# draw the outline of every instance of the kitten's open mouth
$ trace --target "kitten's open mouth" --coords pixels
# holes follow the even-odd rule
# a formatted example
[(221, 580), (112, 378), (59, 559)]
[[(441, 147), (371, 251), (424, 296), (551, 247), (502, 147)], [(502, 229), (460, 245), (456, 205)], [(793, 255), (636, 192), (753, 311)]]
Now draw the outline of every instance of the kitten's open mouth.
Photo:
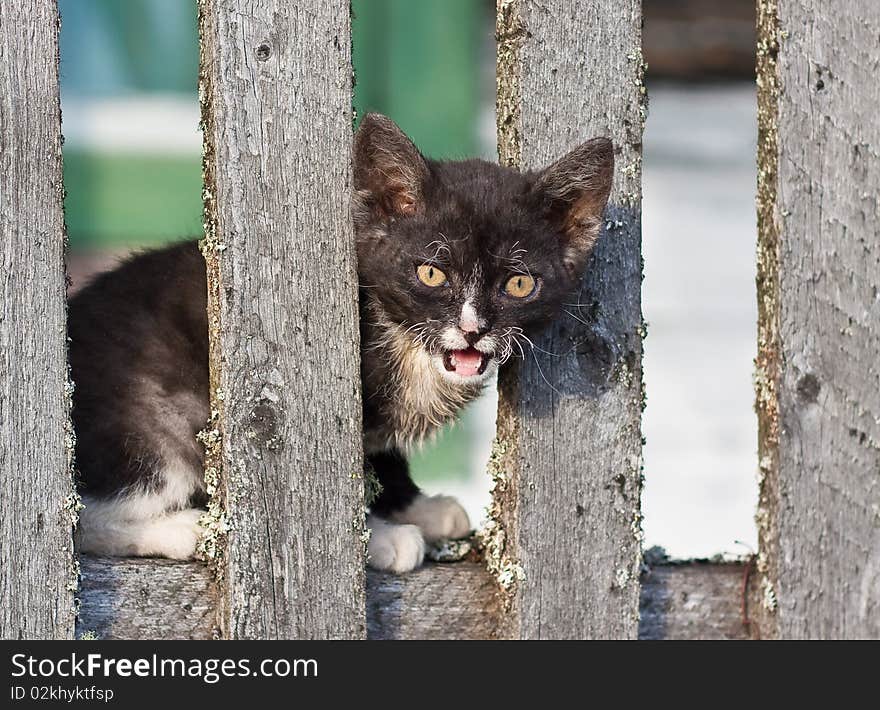
[(484, 353), (470, 346), (469, 348), (461, 350), (450, 350), (443, 353), (443, 363), (446, 371), (454, 373), (462, 377), (472, 377), (482, 375), (485, 371), (492, 357), (490, 354)]

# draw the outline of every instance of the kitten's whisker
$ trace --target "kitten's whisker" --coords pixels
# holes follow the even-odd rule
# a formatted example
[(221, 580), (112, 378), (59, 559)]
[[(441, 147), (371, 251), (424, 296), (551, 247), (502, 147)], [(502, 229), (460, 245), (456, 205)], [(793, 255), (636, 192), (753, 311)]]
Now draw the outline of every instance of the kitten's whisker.
[(436, 240), (426, 245), (426, 249), (430, 249), (436, 245), (436, 249), (434, 254), (430, 260), (440, 261), (440, 253), (445, 252), (448, 254), (452, 254), (449, 247), (447, 242)]
[(500, 337), (503, 345), (501, 354), (499, 358), (499, 365), (505, 363), (509, 358), (512, 355), (513, 349), (511, 342), (511, 330), (509, 327)]
[(521, 247), (517, 248), (521, 241), (517, 240), (511, 246), (508, 252), (509, 256), (513, 256), (514, 254), (527, 253), (527, 250)]
[(592, 327), (592, 324), (583, 319), (576, 316), (576, 315), (565, 309), (562, 311), (577, 321), (588, 327)]
[(513, 341), (517, 346), (519, 348), (521, 359), (525, 360), (525, 357), (524, 350), (516, 334), (514, 332), (513, 337)]
[[(403, 334), (405, 335), (407, 334), (414, 329), (424, 327), (426, 324), (423, 322), (417, 322), (405, 330)], [(402, 324), (401, 323), (401, 328), (404, 324), (406, 323)]]
[(562, 357), (563, 354), (554, 353), (546, 350), (538, 346), (527, 336), (523, 333), (521, 328), (517, 328), (521, 337), (530, 345), (533, 350), (538, 350), (538, 351), (553, 357)]
[(563, 357), (563, 354), (554, 353), (546, 350), (537, 346), (532, 343), (531, 346), (533, 349), (552, 357)]
[(534, 348), (531, 350), (536, 366), (541, 377), (548, 386), (553, 391), (562, 397), (562, 393), (553, 386), (544, 374), (534, 350)]
[(518, 241), (511, 246), (507, 256), (490, 252), (491, 256), (500, 261), (507, 262), (509, 269), (513, 272), (527, 275), (531, 277), (531, 273), (528, 267), (522, 257), (529, 251), (521, 247), (517, 249)]
[(470, 231), (466, 236), (456, 239), (450, 240), (446, 235), (441, 232), (436, 233), (443, 239), (445, 243), (454, 242), (459, 242), (466, 241), (470, 235)]

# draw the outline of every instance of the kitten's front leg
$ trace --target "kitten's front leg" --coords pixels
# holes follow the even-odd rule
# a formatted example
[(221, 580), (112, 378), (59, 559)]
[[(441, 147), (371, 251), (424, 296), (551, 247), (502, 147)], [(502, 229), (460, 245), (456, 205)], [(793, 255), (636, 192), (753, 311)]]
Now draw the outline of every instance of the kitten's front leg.
[(378, 569), (389, 569), (396, 572), (408, 571), (420, 565), (424, 556), (424, 543), (464, 537), (470, 532), (471, 526), (466, 512), (455, 498), (444, 496), (425, 496), (411, 480), (406, 459), (400, 451), (393, 449), (368, 456), (382, 489), (370, 508), (372, 513), (368, 519), (371, 535), (368, 551), (370, 565)]

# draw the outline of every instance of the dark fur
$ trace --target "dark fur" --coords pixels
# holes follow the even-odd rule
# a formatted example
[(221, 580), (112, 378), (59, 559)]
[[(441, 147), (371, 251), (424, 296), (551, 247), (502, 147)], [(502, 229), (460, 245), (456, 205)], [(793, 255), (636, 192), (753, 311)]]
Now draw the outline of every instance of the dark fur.
[[(482, 161), (442, 162), (426, 160), (390, 120), (374, 115), (366, 117), (356, 136), (354, 156), (356, 194), (353, 205), (360, 275), (365, 447), (384, 489), (373, 508), (385, 515), (406, 506), (418, 493), (399, 448), (429, 433), (480, 393), (481, 386), (446, 386), (442, 382), (428, 392), (438, 400), (418, 412), (408, 411), (410, 390), (423, 385), (401, 376), (407, 362), (425, 342), (429, 353), (437, 352), (436, 334), (456, 323), (466, 295), (486, 322), (482, 331), (468, 338), (493, 337), (502, 342), (508, 329), (516, 326), (530, 336), (548, 324), (577, 285), (594, 242), (610, 187), (613, 159), (610, 142), (600, 139), (584, 144), (542, 173), (521, 173)], [(77, 433), (77, 465), (83, 491), (107, 497), (135, 484), (149, 488), (161, 471), (161, 457), (170, 450), (200, 472), (203, 454), (195, 436), (208, 419), (207, 333), (205, 267), (194, 242), (136, 256), (115, 271), (99, 277), (70, 301), (70, 360), (75, 384), (73, 417)], [(506, 278), (527, 271), (539, 284), (533, 296), (517, 300), (503, 293)], [(440, 288), (425, 287), (415, 276), (418, 264), (433, 262), (447, 274), (450, 283)], [(426, 322), (422, 343), (404, 333), (410, 325)]]
[(73, 417), (77, 437), (76, 460), (82, 492), (104, 497), (133, 486), (156, 487), (161, 463), (161, 452), (171, 449), (183, 460), (199, 470), (203, 468), (203, 449), (194, 436), (208, 423), (209, 403), (205, 264), (195, 241), (137, 255), (114, 271), (101, 275), (69, 301), (70, 364), (75, 385)]

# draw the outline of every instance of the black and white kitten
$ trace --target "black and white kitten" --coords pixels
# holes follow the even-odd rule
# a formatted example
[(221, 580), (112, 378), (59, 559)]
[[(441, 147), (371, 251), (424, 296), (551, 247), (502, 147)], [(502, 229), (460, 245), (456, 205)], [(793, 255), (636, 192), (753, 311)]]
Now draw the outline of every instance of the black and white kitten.
[[(548, 324), (578, 285), (598, 232), (613, 178), (613, 149), (606, 138), (586, 142), (541, 172), (521, 173), (480, 160), (442, 162), (425, 159), (392, 120), (376, 114), (366, 115), (354, 139), (354, 195), (352, 208), (359, 262), (364, 451), (382, 486), (368, 516), (370, 565), (403, 573), (421, 564), (426, 543), (467, 535), (471, 525), (463, 508), (453, 497), (424, 497), (410, 478), (404, 452), (451, 419), (481, 392), (500, 364), (522, 352), (534, 334)], [(209, 407), (205, 266), (194, 242), (140, 255), (99, 277), (71, 299), (69, 314), (70, 362), (75, 383), (73, 416), (77, 437), (77, 466), (84, 505), (77, 533), (80, 550), (99, 554), (188, 558), (194, 556), (205, 494), (202, 449), (195, 436), (208, 421)]]

